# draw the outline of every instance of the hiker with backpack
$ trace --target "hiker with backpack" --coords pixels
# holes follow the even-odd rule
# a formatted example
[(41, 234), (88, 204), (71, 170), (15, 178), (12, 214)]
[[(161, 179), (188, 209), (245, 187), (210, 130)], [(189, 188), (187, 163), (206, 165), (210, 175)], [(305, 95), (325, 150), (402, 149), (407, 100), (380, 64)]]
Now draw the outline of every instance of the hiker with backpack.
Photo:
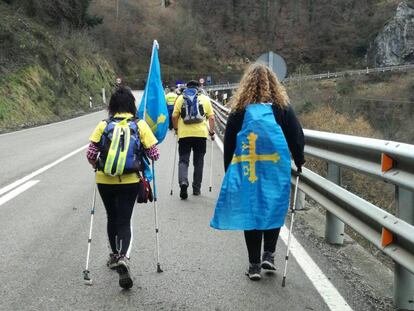
[(173, 129), (172, 114), (174, 109), (174, 105), (176, 100), (178, 96), (175, 92), (174, 88), (171, 88), (167, 94), (166, 93), (165, 98), (168, 110), (169, 118), (169, 129), (171, 130)]
[(211, 103), (208, 97), (200, 93), (199, 89), (200, 85), (197, 81), (192, 80), (187, 83), (187, 87), (183, 90), (182, 94), (177, 99), (175, 104), (172, 118), (174, 127), (178, 134), (179, 156), (178, 174), (180, 190), (180, 198), (184, 200), (188, 198), (187, 188), (189, 187), (188, 174), (188, 170), (191, 151), (193, 151), (193, 161), (194, 169), (192, 185), (193, 195), (197, 196), (201, 194), (201, 186), (203, 174), (204, 158), (206, 151), (206, 143), (208, 135), (214, 140), (215, 131), (214, 130), (214, 114)]
[[(274, 263), (274, 254), (279, 234), (288, 210), (290, 190), (291, 155), (299, 174), (304, 163), (304, 136), (302, 128), (289, 102), (289, 98), (284, 88), (270, 68), (260, 64), (253, 64), (248, 68), (241, 81), (238, 89), (232, 100), (232, 109), (227, 121), (224, 139), (224, 166), (226, 173), (210, 226), (222, 230), (243, 230), (248, 253), (249, 265), (247, 275), (252, 280), (261, 280), (261, 269), (273, 271), (277, 269)], [(263, 255), (261, 253), (263, 240)]]
[(129, 261), (132, 241), (131, 220), (133, 209), (140, 187), (145, 180), (144, 171), (144, 161), (157, 160), (159, 156), (156, 139), (150, 128), (144, 120), (137, 120), (135, 116), (137, 111), (133, 94), (128, 88), (120, 87), (112, 94), (108, 108), (109, 118), (100, 122), (95, 129), (90, 137), (90, 143), (87, 150), (87, 159), (96, 171), (96, 183), (107, 213), (107, 232), (111, 251), (106, 265), (112, 269), (116, 269), (119, 274), (119, 285), (127, 289), (133, 286), (133, 282), (130, 274)]

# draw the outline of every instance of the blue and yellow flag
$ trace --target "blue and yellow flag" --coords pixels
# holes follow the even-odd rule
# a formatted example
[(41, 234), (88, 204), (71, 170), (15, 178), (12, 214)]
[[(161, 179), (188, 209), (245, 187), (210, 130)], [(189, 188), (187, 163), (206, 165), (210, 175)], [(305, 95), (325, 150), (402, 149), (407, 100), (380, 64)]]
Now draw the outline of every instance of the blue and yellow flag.
[(270, 104), (251, 104), (247, 106), (242, 129), (238, 134), (235, 152), (231, 163), (225, 175), (213, 218), (210, 225), (214, 228), (224, 230), (264, 230), (282, 227), (288, 209), (290, 190), (290, 153), (282, 130), (276, 121)]
[(168, 130), (169, 121), (168, 118), (168, 112), (165, 100), (164, 89), (163, 90), (158, 52), (159, 47), (158, 42), (154, 40), (150, 65), (149, 72), (143, 96), (138, 111), (138, 117), (146, 121), (160, 144), (164, 139)]

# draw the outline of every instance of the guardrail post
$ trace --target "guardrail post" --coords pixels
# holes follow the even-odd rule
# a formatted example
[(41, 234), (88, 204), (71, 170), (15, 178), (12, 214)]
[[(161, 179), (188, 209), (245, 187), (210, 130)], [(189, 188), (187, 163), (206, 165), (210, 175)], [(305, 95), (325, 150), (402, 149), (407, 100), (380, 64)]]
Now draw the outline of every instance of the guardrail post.
[[(342, 245), (344, 241), (344, 223), (331, 213), (326, 210), (326, 218), (325, 237), (326, 241), (331, 244), (337, 244)], [(336, 184), (340, 185), (341, 177), (340, 168), (336, 165), (328, 162), (327, 179), (335, 183)]]
[[(399, 264), (395, 263), (394, 272), (394, 304), (398, 310), (414, 310), (414, 274), (413, 274)], [(414, 192), (398, 186), (396, 186), (395, 196), (396, 194), (396, 216), (410, 224), (414, 225)]]
[(298, 190), (297, 198), (296, 203), (295, 209), (298, 210), (304, 210), (306, 207), (306, 195), (304, 191)]

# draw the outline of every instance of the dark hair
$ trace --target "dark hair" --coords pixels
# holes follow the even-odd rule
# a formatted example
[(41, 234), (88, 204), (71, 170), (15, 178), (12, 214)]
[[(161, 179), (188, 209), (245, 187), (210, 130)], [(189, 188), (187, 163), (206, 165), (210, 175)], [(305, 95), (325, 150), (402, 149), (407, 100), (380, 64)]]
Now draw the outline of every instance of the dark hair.
[(137, 110), (136, 106), (135, 105), (135, 98), (132, 93), (130, 89), (125, 87), (120, 87), (112, 94), (108, 108), (109, 114), (113, 116), (117, 113), (130, 113), (134, 116), (136, 116)]
[(196, 88), (200, 87), (200, 83), (198, 81), (194, 80), (191, 80), (187, 82), (186, 86), (189, 88)]

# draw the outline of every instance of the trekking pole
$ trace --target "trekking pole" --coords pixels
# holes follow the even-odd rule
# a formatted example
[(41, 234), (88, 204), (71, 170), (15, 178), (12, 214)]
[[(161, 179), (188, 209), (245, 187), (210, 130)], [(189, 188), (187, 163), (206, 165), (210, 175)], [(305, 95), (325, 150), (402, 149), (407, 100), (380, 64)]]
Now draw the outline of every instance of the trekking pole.
[(210, 165), (211, 163), (210, 168), (210, 181), (209, 192), (212, 192), (212, 188), (213, 172), (213, 155), (214, 145), (214, 141), (215, 140), (211, 139), (211, 158)]
[(93, 284), (92, 280), (89, 275), (90, 271), (89, 270), (89, 261), (91, 245), (92, 238), (93, 220), (94, 215), (95, 211), (96, 193), (96, 189), (97, 187), (94, 183), (94, 190), (92, 203), (91, 214), (90, 227), (89, 232), (88, 243), (86, 261), (86, 266), (84, 271), (83, 272), (84, 280), (84, 284), (87, 285), (91, 286)]
[(298, 190), (299, 180), (300, 173), (299, 172), (296, 178), (296, 183), (295, 188), (293, 201), (293, 205), (291, 211), (291, 215), (290, 228), (288, 238), (287, 251), (285, 259), (285, 265), (282, 283), (282, 287), (285, 287), (287, 271), (287, 268), (289, 256), (290, 246), (294, 220), (296, 202)]
[(155, 176), (155, 168), (154, 161), (152, 161), (152, 170), (153, 178), (154, 204), (155, 224), (156, 242), (157, 262), (157, 272), (159, 273), (163, 272), (160, 265), (159, 256), (160, 249), (159, 244), (159, 238), (158, 234), (159, 232), (158, 225), (157, 206), (157, 196)]
[(175, 148), (174, 159), (173, 166), (173, 170), (171, 184), (171, 188), (170, 195), (173, 195), (173, 187), (175, 172), (176, 164), (176, 160), (178, 145), (178, 138), (176, 141)]

